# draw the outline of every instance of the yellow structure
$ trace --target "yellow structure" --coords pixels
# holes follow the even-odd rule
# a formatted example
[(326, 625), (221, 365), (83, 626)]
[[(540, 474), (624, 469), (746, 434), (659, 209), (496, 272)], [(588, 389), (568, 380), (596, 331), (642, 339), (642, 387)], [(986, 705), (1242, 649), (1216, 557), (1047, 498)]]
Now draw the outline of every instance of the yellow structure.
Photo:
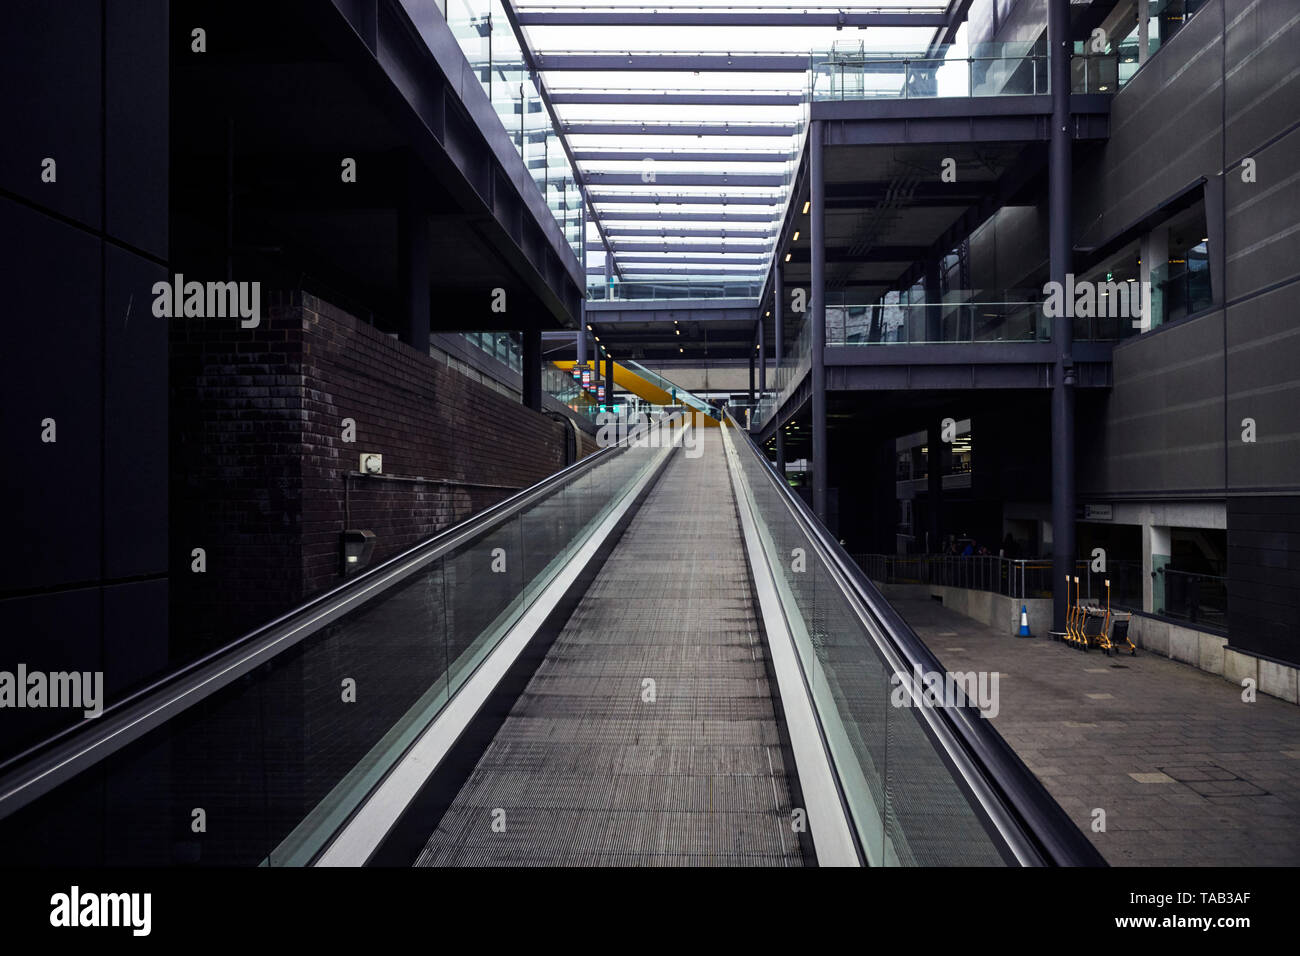
[[(646, 401), (654, 405), (663, 406), (683, 405), (675, 400), (672, 394), (633, 371), (615, 362), (614, 367), (614, 381), (616, 385)], [(553, 361), (556, 367), (570, 373), (577, 363), (573, 361)], [(719, 423), (712, 417), (699, 412), (704, 427), (717, 427)], [(591, 370), (593, 383), (597, 380), (597, 373), (594, 362), (587, 361), (587, 368)], [(601, 373), (603, 379), (603, 369)]]

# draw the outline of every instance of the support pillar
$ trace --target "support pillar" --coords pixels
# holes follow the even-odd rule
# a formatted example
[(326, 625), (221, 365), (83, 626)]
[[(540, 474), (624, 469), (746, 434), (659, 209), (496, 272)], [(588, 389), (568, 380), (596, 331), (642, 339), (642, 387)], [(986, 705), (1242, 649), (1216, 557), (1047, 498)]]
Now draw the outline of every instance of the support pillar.
[(541, 370), (542, 366), (542, 338), (540, 328), (523, 331), (522, 382), (522, 399), (525, 406), (539, 412), (542, 406)]
[(945, 444), (942, 440), (941, 424), (933, 421), (927, 428), (927, 490), (928, 534), (927, 549), (930, 554), (941, 551), (943, 527), (942, 515), (943, 505), (943, 475), (946, 469), (946, 463), (944, 454)]
[(1145, 522), (1142, 531), (1143, 595), (1143, 609), (1149, 613), (1163, 613), (1165, 606), (1165, 569), (1170, 562), (1171, 554), (1171, 529), (1167, 526), (1160, 526)]
[(428, 355), (430, 340), (430, 238), (428, 218), (418, 211), (410, 210), (401, 215), (399, 234), (399, 271), (401, 276), (404, 311), (399, 338), (421, 353)]
[[(1053, 319), (1053, 338), (1055, 345), (1051, 409), (1053, 616), (1053, 630), (1064, 631), (1066, 615), (1066, 578), (1075, 574), (1075, 372), (1072, 357), (1072, 309), (1062, 309), (1064, 314)], [(1073, 47), (1070, 36), (1070, 0), (1048, 0), (1049, 67), (1052, 102), (1051, 136), (1049, 142), (1049, 256), (1051, 281), (1065, 285), (1066, 275), (1072, 272), (1072, 138), (1070, 130), (1070, 63)]]
[(942, 308), (941, 303), (942, 299), (939, 261), (932, 257), (925, 260), (923, 277), (926, 303), (925, 316), (925, 341), (933, 343), (942, 341)]
[[(1139, 278), (1141, 282), (1148, 283), (1150, 288), (1149, 315), (1145, 317), (1149, 328), (1154, 328), (1163, 324), (1165, 313), (1163, 302), (1163, 291), (1161, 284), (1168, 279), (1168, 227), (1163, 225), (1156, 227), (1142, 237), (1139, 245), (1141, 262)], [(1211, 278), (1212, 284), (1214, 278), (1212, 273)]]
[(1139, 67), (1146, 62), (1149, 56), (1149, 30), (1150, 8), (1149, 0), (1137, 0), (1138, 54), (1138, 61)]
[(774, 389), (779, 395), (783, 386), (781, 374), (783, 355), (784, 331), (784, 290), (783, 271), (779, 263), (774, 270), (774, 340), (772, 344), (772, 351), (774, 359)]
[(606, 388), (605, 386), (606, 404), (607, 409), (613, 410), (614, 382), (614, 361), (611, 354), (606, 352), (605, 368)]
[(824, 524), (828, 522), (828, 469), (826, 380), (824, 359), (825, 335), (825, 195), (823, 149), (824, 123), (820, 119), (811, 123), (809, 164), (811, 225), (810, 230), (811, 262), (811, 369), (813, 512)]
[(755, 403), (755, 376), (756, 372), (755, 363), (755, 351), (749, 351), (749, 358), (748, 399), (749, 405), (752, 410)]
[(767, 346), (765, 338), (765, 323), (763, 318), (760, 314), (758, 325), (758, 394), (761, 401), (767, 390), (766, 368), (767, 364)]
[(1207, 225), (1206, 235), (1211, 285), (1211, 300), (1214, 305), (1223, 306), (1226, 302), (1226, 260), (1225, 249), (1226, 235), (1225, 212), (1225, 177), (1221, 174), (1208, 179), (1205, 187), (1204, 202)]
[[(774, 373), (775, 381), (773, 386), (778, 402), (783, 388), (782, 369), (784, 334), (784, 283), (782, 266), (778, 263), (774, 268), (774, 340), (772, 346), (774, 358)], [(785, 479), (784, 423), (777, 420), (775, 438), (776, 467), (783, 480)]]
[(575, 360), (575, 386), (580, 397), (584, 394), (582, 389), (583, 373), (588, 367), (588, 335), (585, 311), (585, 298), (580, 308), (580, 322), (576, 337)]

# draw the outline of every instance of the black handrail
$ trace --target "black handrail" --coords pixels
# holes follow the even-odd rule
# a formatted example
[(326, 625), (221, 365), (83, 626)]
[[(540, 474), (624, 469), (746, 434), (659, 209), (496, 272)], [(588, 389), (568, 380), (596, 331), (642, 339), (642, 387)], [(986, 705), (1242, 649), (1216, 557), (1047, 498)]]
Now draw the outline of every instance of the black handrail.
[(563, 482), (624, 452), (642, 432), (629, 432), (619, 443), (605, 447), (486, 509), (442, 531), (166, 675), (138, 689), (105, 708), (100, 716), (70, 725), (0, 763), (0, 820), (6, 817), (58, 785), (113, 754), (172, 717), (198, 703), (245, 674), (301, 642), (347, 612), (369, 600), (469, 538), (475, 537), (507, 520)]
[[(1047, 866), (1106, 866), (1104, 858), (991, 724), (971, 705), (932, 708), (968, 761), (967, 772), (977, 773), (986, 791), (993, 796), (1004, 812), (1003, 822), (1022, 835), (1026, 846)], [(888, 602), (798, 495), (779, 477), (772, 463), (731, 414), (726, 414), (733, 429), (743, 435), (750, 451), (765, 467), (765, 475), (780, 492), (814, 545), (850, 586), (858, 603), (873, 617), (879, 631), (911, 673), (945, 671), (936, 656)], [(934, 733), (931, 727), (921, 722), (928, 735)]]

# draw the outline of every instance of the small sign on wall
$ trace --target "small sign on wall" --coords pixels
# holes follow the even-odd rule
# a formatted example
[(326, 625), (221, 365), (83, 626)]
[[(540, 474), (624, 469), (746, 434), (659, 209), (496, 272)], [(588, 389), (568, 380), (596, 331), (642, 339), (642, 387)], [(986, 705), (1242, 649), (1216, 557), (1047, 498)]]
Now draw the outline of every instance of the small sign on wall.
[(1084, 520), (1092, 520), (1109, 521), (1113, 520), (1113, 514), (1112, 505), (1108, 504), (1084, 504)]

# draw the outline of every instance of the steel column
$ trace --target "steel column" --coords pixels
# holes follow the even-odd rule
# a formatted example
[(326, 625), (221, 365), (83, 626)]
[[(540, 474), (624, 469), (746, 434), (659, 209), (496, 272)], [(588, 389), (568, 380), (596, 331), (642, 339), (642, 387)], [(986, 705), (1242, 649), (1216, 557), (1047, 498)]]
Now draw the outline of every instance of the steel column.
[(408, 210), (400, 217), (399, 238), (400, 269), (405, 310), (401, 332), (401, 339), (422, 354), (428, 355), (430, 340), (430, 234), (428, 217), (418, 210)]
[(939, 261), (933, 257), (927, 257), (924, 263), (923, 279), (926, 304), (925, 315), (925, 340), (932, 343), (942, 341), (942, 299)]
[(774, 339), (773, 346), (774, 364), (777, 380), (775, 387), (779, 392), (781, 386), (780, 379), (780, 373), (782, 365), (784, 341), (783, 316), (784, 306), (784, 295), (783, 272), (782, 266), (779, 262), (774, 268)]
[(941, 427), (938, 422), (931, 422), (927, 428), (927, 473), (928, 551), (932, 553), (939, 553), (942, 540), (943, 525), (942, 518), (942, 501), (943, 497), (942, 482), (945, 465)]
[(522, 368), (522, 399), (525, 406), (539, 412), (542, 406), (541, 370), (542, 366), (542, 342), (540, 329), (529, 329), (522, 332), (523, 345)]
[[(1072, 309), (1066, 307), (1052, 325), (1056, 351), (1051, 404), (1053, 618), (1053, 630), (1064, 631), (1066, 614), (1065, 578), (1074, 574), (1075, 539), (1074, 370), (1072, 356)], [(1072, 173), (1072, 140), (1069, 128), (1070, 59), (1073, 47), (1070, 36), (1070, 0), (1048, 0), (1049, 67), (1052, 102), (1052, 124), (1049, 145), (1049, 245), (1050, 279), (1064, 287), (1067, 274), (1073, 271), (1071, 205)]]
[(828, 480), (827, 407), (825, 359), (825, 192), (823, 150), (824, 122), (816, 119), (812, 122), (809, 136), (810, 152), (809, 170), (811, 218), (810, 238), (811, 256), (811, 375), (813, 506), (814, 513), (825, 525), (828, 520)]

